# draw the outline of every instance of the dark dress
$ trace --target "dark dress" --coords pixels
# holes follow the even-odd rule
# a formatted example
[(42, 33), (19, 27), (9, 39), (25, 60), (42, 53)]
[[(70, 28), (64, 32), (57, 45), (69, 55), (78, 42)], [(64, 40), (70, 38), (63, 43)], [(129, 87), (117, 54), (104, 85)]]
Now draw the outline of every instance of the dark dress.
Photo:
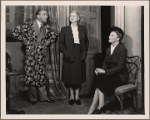
[(127, 52), (126, 48), (120, 43), (119, 43), (114, 50), (113, 54), (111, 56), (111, 52), (109, 47), (106, 51), (106, 53), (105, 60), (104, 60), (102, 68), (103, 69), (105, 70), (105, 74), (100, 74), (97, 76), (96, 77), (96, 87), (100, 89), (100, 91), (104, 93), (105, 95), (109, 96), (113, 95), (116, 88), (122, 85), (127, 84), (127, 83), (129, 79), (129, 77), (126, 64)]
[(68, 77), (70, 77), (70, 81), (69, 82), (65, 82), (65, 85), (66, 87), (79, 88), (81, 87), (81, 82), (82, 84), (85, 80), (85, 75), (86, 77), (85, 72), (85, 61), (81, 61), (81, 55), (80, 48), (80, 44), (74, 44), (74, 52), (75, 50), (74, 54), (74, 58), (75, 56), (74, 62), (68, 63), (67, 62), (68, 66), (69, 68), (70, 66), (70, 71), (68, 71)]
[(79, 38), (80, 44), (74, 44), (74, 40), (71, 28), (71, 26), (63, 27), (61, 30), (59, 37), (60, 46), (60, 50), (63, 54), (63, 58), (62, 75), (62, 80), (65, 84), (67, 88), (68, 87), (76, 88), (80, 87), (81, 83), (85, 82), (86, 78), (85, 80), (85, 60), (88, 47), (88, 41), (86, 28), (83, 26), (78, 25)]

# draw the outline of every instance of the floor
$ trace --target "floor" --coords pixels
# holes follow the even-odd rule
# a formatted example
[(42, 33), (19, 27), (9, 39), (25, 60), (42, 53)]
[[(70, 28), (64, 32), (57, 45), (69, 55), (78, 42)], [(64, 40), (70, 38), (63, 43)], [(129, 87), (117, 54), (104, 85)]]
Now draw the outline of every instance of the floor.
[[(11, 108), (14, 109), (20, 110), (24, 110), (26, 114), (87, 114), (89, 108), (92, 101), (92, 97), (90, 98), (82, 98), (82, 105), (78, 105), (74, 104), (75, 105), (69, 105), (67, 99), (63, 100), (56, 100), (56, 102), (54, 103), (41, 102), (37, 102), (37, 104), (36, 105), (32, 105), (27, 99), (28, 98), (18, 96), (18, 97), (11, 98)], [(118, 103), (116, 102), (112, 102), (108, 108), (108, 109), (105, 114), (120, 114), (120, 107)], [(134, 110), (129, 103), (131, 103), (130, 101), (126, 100), (125, 110), (124, 108), (123, 114), (138, 114)], [(110, 108), (112, 109), (109, 109)]]

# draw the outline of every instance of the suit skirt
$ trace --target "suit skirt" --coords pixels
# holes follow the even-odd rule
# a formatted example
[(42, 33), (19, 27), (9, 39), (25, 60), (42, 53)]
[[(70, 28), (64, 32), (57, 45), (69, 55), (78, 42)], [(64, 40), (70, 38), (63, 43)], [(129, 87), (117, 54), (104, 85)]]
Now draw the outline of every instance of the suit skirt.
[(68, 71), (64, 71), (68, 73), (66, 74), (65, 72), (64, 75), (65, 73), (67, 77), (66, 76), (66, 80), (64, 77), (64, 80), (63, 80), (65, 84), (66, 87), (79, 88), (81, 87), (81, 82), (82, 84), (85, 80), (85, 61), (81, 61), (81, 55), (80, 44), (74, 44), (74, 62), (69, 62), (66, 64), (68, 68)]
[(100, 74), (97, 76), (95, 76), (96, 80), (96, 88), (98, 88), (101, 92), (105, 94), (105, 95), (110, 97), (110, 96), (114, 95), (114, 92), (116, 88), (122, 85), (128, 84), (124, 82), (123, 82), (119, 76), (115, 75), (109, 76), (104, 75), (106, 74)]

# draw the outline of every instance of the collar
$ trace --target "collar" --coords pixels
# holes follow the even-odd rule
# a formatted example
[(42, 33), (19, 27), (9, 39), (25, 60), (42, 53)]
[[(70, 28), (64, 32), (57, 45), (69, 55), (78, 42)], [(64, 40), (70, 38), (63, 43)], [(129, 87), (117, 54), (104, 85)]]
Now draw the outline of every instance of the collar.
[(72, 29), (73, 28), (77, 28), (78, 26), (79, 25), (74, 26), (71, 24)]
[(38, 21), (40, 20), (36, 20), (39, 28), (43, 25), (42, 24), (41, 22)]
[(115, 48), (119, 43), (119, 42), (114, 45), (111, 45), (111, 48)]

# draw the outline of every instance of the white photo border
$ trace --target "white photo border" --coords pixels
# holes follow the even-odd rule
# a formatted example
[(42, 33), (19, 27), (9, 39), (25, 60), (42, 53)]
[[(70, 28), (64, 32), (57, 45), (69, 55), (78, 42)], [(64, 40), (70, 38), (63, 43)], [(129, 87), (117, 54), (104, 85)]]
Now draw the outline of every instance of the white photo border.
[[(150, 74), (149, 69), (149, 1), (43, 1), (17, 1), (1, 1), (1, 118), (4, 119), (149, 119), (149, 72)], [(98, 6), (96, 5), (104, 6), (102, 5), (117, 6), (144, 6), (144, 52), (144, 76), (145, 80), (144, 85), (144, 90), (145, 92), (144, 97), (145, 115), (107, 115), (64, 115), (60, 114), (50, 115), (44, 114), (40, 115), (38, 114), (34, 115), (28, 114), (21, 115), (17, 114), (17, 115), (6, 114), (6, 91), (5, 93), (6, 88), (5, 79), (6, 81), (5, 70), (5, 63), (6, 43), (6, 25), (5, 10), (8, 5), (14, 6), (21, 5), (25, 6), (26, 5), (33, 5), (31, 6), (38, 5), (43, 5), (47, 6), (47, 5), (51, 6), (56, 5), (62, 6), (67, 5), (94, 5)]]

